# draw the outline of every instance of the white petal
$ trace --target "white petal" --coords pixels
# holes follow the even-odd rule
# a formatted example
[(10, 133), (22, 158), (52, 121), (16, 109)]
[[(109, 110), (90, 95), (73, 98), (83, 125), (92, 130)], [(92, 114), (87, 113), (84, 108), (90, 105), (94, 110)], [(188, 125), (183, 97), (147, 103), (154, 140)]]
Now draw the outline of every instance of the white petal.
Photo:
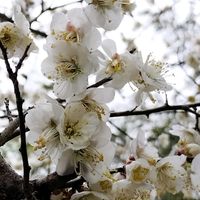
[(106, 124), (105, 122), (101, 122), (97, 129), (98, 134), (95, 135), (94, 138), (91, 139), (92, 145), (96, 146), (98, 148), (105, 146), (110, 140), (111, 138), (111, 133), (110, 129)]
[(88, 30), (86, 35), (84, 36), (83, 45), (85, 45), (88, 49), (89, 51), (93, 51), (97, 49), (100, 46), (101, 42), (101, 35), (100, 33), (96, 28), (92, 27), (92, 28)]
[(58, 163), (56, 167), (56, 170), (57, 174), (62, 176), (64, 175), (68, 175), (73, 173), (74, 171), (75, 164), (74, 161), (74, 155), (73, 151), (69, 149), (70, 150), (67, 150), (63, 152), (61, 157), (59, 158)]
[(41, 70), (45, 77), (46, 76), (47, 78), (54, 79), (56, 76), (56, 71), (54, 67), (52, 59), (48, 57), (49, 58), (47, 58), (42, 62), (41, 66)]
[(115, 94), (115, 90), (112, 88), (96, 88), (94, 89), (89, 89), (88, 91), (90, 94), (91, 99), (93, 99), (98, 102), (101, 103), (107, 103), (113, 100)]
[(200, 154), (199, 154), (195, 156), (192, 162), (191, 169), (191, 171), (195, 173), (195, 174), (199, 174), (200, 176), (200, 170), (199, 172), (200, 164)]
[(21, 9), (19, 5), (15, 5), (14, 8), (14, 21), (17, 27), (21, 29), (19, 30), (22, 30), (23, 34), (27, 36), (28, 35), (30, 31), (29, 30), (29, 23), (23, 14), (22, 15)]
[(116, 52), (117, 54), (117, 50), (116, 45), (114, 41), (110, 39), (107, 39), (102, 42), (102, 47), (103, 49), (110, 58), (112, 58), (112, 57)]
[(67, 18), (65, 14), (63, 13), (55, 13), (52, 18), (51, 25), (51, 30), (54, 32), (66, 31), (66, 27), (68, 20), (67, 22)]

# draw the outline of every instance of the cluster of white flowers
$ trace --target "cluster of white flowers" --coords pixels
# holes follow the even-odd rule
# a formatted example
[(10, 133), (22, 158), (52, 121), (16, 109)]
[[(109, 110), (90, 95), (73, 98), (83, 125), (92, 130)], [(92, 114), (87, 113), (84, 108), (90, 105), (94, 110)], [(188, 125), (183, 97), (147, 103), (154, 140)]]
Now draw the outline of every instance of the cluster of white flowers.
[[(115, 89), (121, 89), (128, 83), (135, 87), (137, 91), (136, 99), (138, 104), (142, 102), (145, 94), (154, 100), (151, 92), (159, 90), (166, 91), (171, 89), (163, 75), (164, 64), (150, 59), (150, 55), (144, 63), (140, 52), (131, 52), (127, 51), (121, 54), (117, 50), (115, 42), (109, 38), (102, 41), (99, 27), (107, 31), (114, 30), (118, 27), (125, 13), (131, 13), (135, 6), (130, 0), (86, 0), (87, 6), (70, 10), (66, 13), (55, 13), (50, 26), (51, 32), (47, 39), (44, 47), (47, 52), (48, 56), (42, 63), (42, 72), (46, 77), (54, 82), (53, 90), (56, 96), (65, 103), (60, 103), (56, 100), (48, 98), (46, 103), (36, 105), (26, 116), (26, 124), (30, 130), (26, 140), (33, 146), (39, 160), (49, 157), (56, 166), (56, 170), (59, 175), (68, 175), (75, 172), (86, 180), (88, 184), (88, 190), (72, 195), (71, 200), (85, 199), (92, 200), (112, 200), (153, 199), (155, 195), (159, 197), (167, 192), (175, 194), (181, 191), (186, 193), (188, 187), (193, 191), (200, 191), (200, 174), (199, 170), (200, 160), (200, 134), (193, 130), (174, 127), (171, 133), (180, 137), (177, 154), (160, 158), (156, 148), (149, 145), (146, 140), (144, 132), (140, 132), (136, 138), (131, 141), (131, 155), (124, 168), (124, 174), (111, 175), (109, 168), (115, 153), (114, 145), (111, 141), (111, 131), (107, 124), (110, 113), (107, 104), (113, 100), (115, 93)], [(32, 43), (32, 51), (35, 47), (30, 35), (29, 25), (19, 8), (14, 7), (14, 23), (6, 22), (0, 24), (0, 41), (7, 50), (8, 58), (15, 57), (21, 57), (28, 44)], [(91, 74), (96, 75), (97, 82), (107, 78), (112, 78), (109, 82), (105, 83), (103, 88), (88, 87), (88, 79)], [(186, 158), (192, 158), (193, 162), (188, 163)]]

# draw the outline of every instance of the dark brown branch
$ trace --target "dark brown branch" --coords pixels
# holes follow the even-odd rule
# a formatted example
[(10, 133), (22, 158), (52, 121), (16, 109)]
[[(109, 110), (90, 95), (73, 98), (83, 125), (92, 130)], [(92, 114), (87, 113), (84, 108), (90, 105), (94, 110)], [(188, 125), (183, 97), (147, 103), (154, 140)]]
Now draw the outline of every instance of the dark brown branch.
[(1, 155), (0, 156), (0, 170), (1, 168), (0, 178), (1, 182), (0, 187), (0, 199), (6, 199), (13, 200), (20, 199), (24, 199), (24, 194), (22, 188), (22, 181), (23, 183), (22, 177), (17, 174), (5, 161)]
[(30, 47), (30, 45), (28, 46), (27, 47), (22, 57), (16, 67), (16, 71), (14, 73), (12, 70), (10, 64), (8, 60), (7, 54), (7, 50), (6, 49), (0, 41), (0, 47), (2, 51), (2, 55), (3, 55), (8, 74), (9, 74), (9, 77), (13, 84), (15, 96), (16, 96), (16, 101), (19, 118), (19, 124), (20, 130), (21, 142), (20, 151), (22, 156), (24, 177), (24, 182), (23, 186), (25, 195), (27, 199), (30, 199), (29, 181), (29, 177), (30, 167), (28, 161), (27, 151), (26, 146), (26, 137), (25, 133), (26, 133), (25, 123), (25, 119), (23, 111), (23, 100), (20, 93), (19, 86), (17, 78), (17, 73), (19, 68), (20, 69)]
[(56, 172), (50, 174), (46, 177), (42, 179), (38, 180), (36, 180), (32, 181), (33, 187), (36, 192), (36, 196), (40, 199), (50, 199), (50, 196), (51, 192), (57, 189), (64, 188), (68, 187), (67, 182), (72, 180), (76, 178), (78, 176), (74, 173), (69, 175), (63, 176), (58, 176)]
[(114, 123), (110, 120), (108, 122), (119, 131), (125, 136), (126, 136), (130, 139), (131, 139), (133, 138), (129, 136), (124, 130), (119, 127)]
[(21, 67), (23, 63), (23, 62), (28, 55), (28, 52), (30, 48), (31, 44), (31, 42), (26, 48), (23, 55), (22, 56), (19, 61), (15, 68), (16, 69), (15, 74), (17, 76), (18, 71)]
[(112, 80), (112, 78), (110, 77), (106, 78), (105, 78), (92, 85), (87, 87), (87, 89), (101, 86), (102, 85), (105, 83), (106, 83)]
[(19, 132), (17, 136), (15, 133), (15, 131), (19, 126), (19, 118), (16, 118), (16, 119), (9, 123), (9, 125), (5, 128), (3, 132), (1, 132), (0, 137), (0, 146), (2, 146), (8, 141), (19, 135)]
[(42, 37), (46, 38), (47, 36), (48, 35), (44, 32), (34, 29), (30, 28), (31, 32)]
[(200, 105), (200, 103), (196, 103), (194, 104), (178, 105), (172, 105), (174, 106), (168, 105), (169, 104), (163, 106), (147, 110), (141, 111), (130, 111), (116, 112), (112, 112), (110, 113), (110, 117), (116, 117), (127, 116), (144, 115), (149, 116), (150, 114), (162, 112), (169, 111), (176, 111), (180, 110), (191, 113), (199, 117), (200, 117), (200, 113), (199, 115), (196, 111), (192, 110), (192, 108), (199, 107)]
[(2, 22), (7, 21), (13, 23), (14, 21), (9, 17), (2, 13), (0, 13), (0, 21)]

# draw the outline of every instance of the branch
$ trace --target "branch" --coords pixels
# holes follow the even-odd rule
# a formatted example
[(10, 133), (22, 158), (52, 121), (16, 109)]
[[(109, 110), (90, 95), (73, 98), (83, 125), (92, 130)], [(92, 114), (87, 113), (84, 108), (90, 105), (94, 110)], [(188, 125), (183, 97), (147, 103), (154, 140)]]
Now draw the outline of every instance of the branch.
[(196, 103), (194, 104), (178, 105), (174, 105), (172, 106), (167, 104), (163, 106), (147, 110), (141, 111), (134, 111), (136, 110), (130, 111), (116, 112), (112, 112), (110, 113), (110, 117), (116, 117), (127, 116), (142, 115), (146, 115), (147, 117), (151, 114), (156, 113), (168, 111), (173, 111), (182, 110), (186, 112), (189, 112), (199, 117), (200, 117), (200, 113), (199, 115), (195, 110), (191, 110), (193, 109), (200, 106), (200, 103)]
[(49, 7), (45, 9), (44, 6), (44, 1), (42, 0), (41, 5), (41, 10), (39, 14), (34, 18), (30, 21), (30, 25), (31, 24), (36, 21), (37, 21), (39, 17), (47, 11), (53, 11), (57, 9), (62, 8), (66, 6), (68, 6), (75, 3), (80, 3), (84, 0), (80, 0), (73, 2), (67, 3), (62, 5), (53, 7)]
[(42, 37), (46, 38), (47, 36), (48, 35), (44, 32), (34, 29), (30, 28), (31, 32)]
[(18, 132), (16, 136), (15, 131), (19, 126), (19, 118), (16, 118), (16, 119), (10, 122), (8, 126), (8, 127), (5, 128), (3, 132), (1, 132), (0, 137), (0, 146), (2, 146), (7, 142), (15, 137), (19, 135), (19, 134)]
[(23, 63), (23, 62), (28, 55), (28, 52), (30, 48), (31, 44), (31, 42), (26, 48), (23, 55), (22, 56), (19, 61), (15, 68), (16, 69), (15, 74), (17, 76), (18, 71), (21, 67)]
[(16, 101), (19, 118), (19, 122), (21, 141), (20, 151), (21, 153), (23, 162), (24, 182), (23, 186), (25, 195), (27, 199), (30, 199), (29, 181), (29, 177), (30, 167), (28, 161), (27, 151), (26, 146), (26, 137), (25, 133), (26, 133), (25, 123), (25, 119), (23, 111), (23, 100), (20, 93), (19, 86), (17, 78), (17, 73), (18, 71), (21, 67), (23, 62), (27, 55), (27, 53), (30, 47), (30, 45), (28, 45), (22, 57), (16, 67), (16, 71), (14, 72), (13, 72), (7, 57), (7, 50), (0, 41), (0, 47), (2, 51), (2, 55), (3, 55), (8, 74), (9, 74), (9, 77), (13, 84), (15, 96), (16, 96)]
[(101, 86), (102, 85), (105, 83), (106, 83), (112, 80), (112, 78), (110, 77), (106, 78), (105, 78), (92, 85), (87, 87), (87, 89)]
[(5, 161), (1, 154), (0, 155), (0, 170), (1, 168), (0, 178), (1, 182), (0, 187), (0, 199), (8, 199), (13, 200), (20, 199), (24, 199), (24, 194), (22, 188), (22, 177), (17, 174)]
[(56, 172), (50, 174), (46, 177), (42, 179), (38, 180), (31, 181), (33, 186), (35, 192), (36, 190), (36, 196), (37, 196), (41, 199), (50, 199), (51, 192), (57, 189), (69, 187), (69, 183), (68, 182), (76, 178), (78, 176), (74, 173), (69, 175), (63, 176), (58, 176)]
[(131, 139), (133, 138), (129, 136), (124, 130), (119, 127), (114, 123), (110, 120), (107, 121), (120, 132), (124, 135), (128, 137), (130, 139)]

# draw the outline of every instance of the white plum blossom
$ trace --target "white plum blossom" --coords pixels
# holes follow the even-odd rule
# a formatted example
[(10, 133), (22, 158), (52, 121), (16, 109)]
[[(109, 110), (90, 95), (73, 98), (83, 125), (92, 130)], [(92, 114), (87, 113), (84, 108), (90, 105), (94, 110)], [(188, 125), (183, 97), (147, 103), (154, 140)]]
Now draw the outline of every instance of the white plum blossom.
[(76, 192), (71, 198), (72, 200), (84, 199), (84, 198), (90, 200), (108, 200), (112, 199), (111, 193), (113, 184), (114, 180), (115, 181), (112, 176), (109, 172), (105, 172), (103, 178), (101, 178), (98, 182), (89, 185), (89, 189), (88, 191), (84, 191), (77, 194)]
[(92, 53), (91, 55), (87, 49), (77, 45), (73, 44), (69, 45), (60, 41), (59, 41), (55, 47), (48, 49), (48, 57), (43, 61), (42, 66), (42, 71), (45, 76), (55, 81), (54, 87), (54, 91), (57, 96), (62, 99), (69, 98), (75, 95), (82, 93), (86, 89), (88, 82), (88, 75), (96, 71), (98, 67), (98, 63), (96, 58)]
[(27, 137), (27, 142), (31, 144), (34, 148), (34, 149), (39, 155), (39, 160), (42, 160), (48, 157), (50, 157), (56, 164), (58, 159), (61, 155), (63, 150), (64, 150), (64, 146), (61, 142), (60, 139), (60, 135), (57, 128), (59, 123), (60, 123), (62, 113), (65, 112), (63, 108), (57, 104), (43, 103), (45, 104), (40, 104), (38, 105), (34, 108), (30, 110), (26, 116), (26, 123), (28, 127), (30, 130)]
[(176, 136), (180, 137), (180, 138), (177, 145), (178, 146), (178, 150), (185, 155), (189, 157), (193, 157), (200, 153), (200, 137), (199, 133), (195, 130), (191, 128), (189, 129), (187, 129), (181, 126), (177, 125), (172, 127), (172, 130), (170, 130), (170, 133)]
[(79, 174), (83, 176), (87, 182), (88, 181), (91, 185), (99, 181), (104, 175), (104, 174), (108, 169), (113, 159), (115, 151), (114, 145), (110, 142), (105, 145), (99, 148), (94, 146), (95, 145), (91, 145), (85, 148), (77, 150), (68, 149), (64, 151), (58, 162), (57, 168), (56, 170), (59, 175), (67, 175), (75, 171)]
[(147, 141), (145, 137), (145, 133), (142, 131), (140, 131), (137, 135), (137, 137), (131, 141), (131, 155), (134, 159), (138, 160), (136, 159), (142, 158), (148, 161), (152, 165), (156, 163), (159, 158), (158, 154), (158, 150), (154, 147), (147, 143)]
[[(0, 41), (2, 44), (7, 50), (7, 54), (8, 58), (15, 57), (22, 57), (27, 46), (31, 44), (29, 51), (36, 49), (36, 48), (31, 37), (30, 36), (29, 23), (21, 12), (21, 10), (19, 6), (14, 6), (13, 13), (13, 23), (9, 22), (4, 22), (0, 23)], [(2, 53), (0, 53), (0, 57), (3, 58)]]
[(149, 184), (136, 185), (126, 179), (118, 181), (113, 184), (112, 197), (111, 199), (116, 200), (136, 200), (134, 199), (141, 200), (149, 200), (153, 199), (151, 197), (152, 188), (153, 189), (151, 185)]
[(186, 161), (186, 157), (183, 155), (179, 156), (168, 156), (163, 158), (156, 163), (155, 168), (155, 172), (152, 167), (151, 174), (151, 179), (155, 186), (157, 193), (159, 196), (167, 192), (174, 194), (180, 192), (185, 185), (186, 172), (183, 166)]
[(146, 94), (149, 96), (152, 101), (155, 101), (153, 97), (150, 92), (154, 91), (158, 91), (162, 90), (163, 91), (167, 91), (171, 89), (172, 87), (168, 84), (163, 76), (164, 70), (164, 64), (160, 62), (156, 62), (155, 60), (150, 60), (150, 55), (149, 55), (145, 63), (138, 65), (137, 64), (139, 72), (138, 75), (133, 77), (132, 80), (133, 85), (137, 87), (138, 89), (137, 95), (136, 96), (136, 100), (137, 104), (141, 104), (141, 103), (143, 99), (143, 95)]
[(76, 8), (68, 11), (67, 14), (61, 13), (55, 13), (53, 16), (51, 24), (51, 33), (47, 38), (47, 43), (46, 48), (50, 48), (50, 47), (55, 45), (56, 41), (62, 41), (68, 43), (74, 43), (79, 44), (88, 48), (89, 51), (93, 51), (97, 49), (101, 42), (101, 36), (99, 32), (96, 28), (92, 26), (83, 12), (84, 11), (80, 8)]
[(199, 132), (198, 132), (195, 130), (191, 128), (186, 128), (182, 126), (178, 125), (174, 125), (170, 131), (170, 133), (176, 136), (180, 137), (179, 144), (184, 146), (186, 144), (195, 143), (200, 144), (200, 137)]
[(95, 26), (103, 28), (108, 31), (116, 29), (120, 24), (122, 19), (123, 19), (123, 14), (126, 12), (132, 13), (131, 12), (134, 8), (133, 3), (130, 2), (130, 0), (85, 0), (88, 4), (84, 10), (88, 18)]
[(138, 159), (134, 161), (127, 165), (126, 166), (126, 173), (127, 179), (133, 183), (138, 184), (146, 183), (145, 182), (148, 178), (149, 180), (149, 176), (151, 168), (151, 167), (148, 162), (144, 159)]
[(113, 100), (115, 93), (114, 89), (110, 88), (90, 88), (88, 89), (79, 95), (73, 96), (70, 100), (69, 98), (69, 102), (77, 102), (79, 101), (83, 106), (87, 112), (95, 112), (100, 120), (106, 121), (108, 119), (109, 115), (109, 109), (107, 105), (104, 103), (107, 103)]
[(100, 58), (103, 69), (100, 70), (97, 75), (97, 80), (101, 80), (105, 78), (110, 77), (113, 79), (104, 85), (107, 86), (112, 87), (116, 89), (121, 89), (126, 83), (130, 82), (132, 78), (138, 74), (139, 72), (137, 68), (141, 61), (141, 59), (137, 53), (136, 54), (132, 54), (128, 52), (128, 51), (122, 54), (117, 53), (117, 50), (116, 45), (114, 41), (110, 39), (107, 39), (103, 41), (102, 46), (103, 49), (106, 54), (105, 56)]
[(87, 112), (84, 108), (80, 103), (72, 103), (68, 105), (67, 105), (64, 111), (64, 112), (61, 116), (61, 120), (59, 126), (60, 138), (62, 143), (66, 145), (70, 148), (74, 150), (79, 150), (85, 148), (91, 144), (91, 143), (95, 143), (95, 145), (100, 146), (96, 144), (98, 144), (102, 145), (107, 143), (110, 140), (111, 134), (110, 130), (105, 123), (98, 119), (98, 117), (95, 112)]

